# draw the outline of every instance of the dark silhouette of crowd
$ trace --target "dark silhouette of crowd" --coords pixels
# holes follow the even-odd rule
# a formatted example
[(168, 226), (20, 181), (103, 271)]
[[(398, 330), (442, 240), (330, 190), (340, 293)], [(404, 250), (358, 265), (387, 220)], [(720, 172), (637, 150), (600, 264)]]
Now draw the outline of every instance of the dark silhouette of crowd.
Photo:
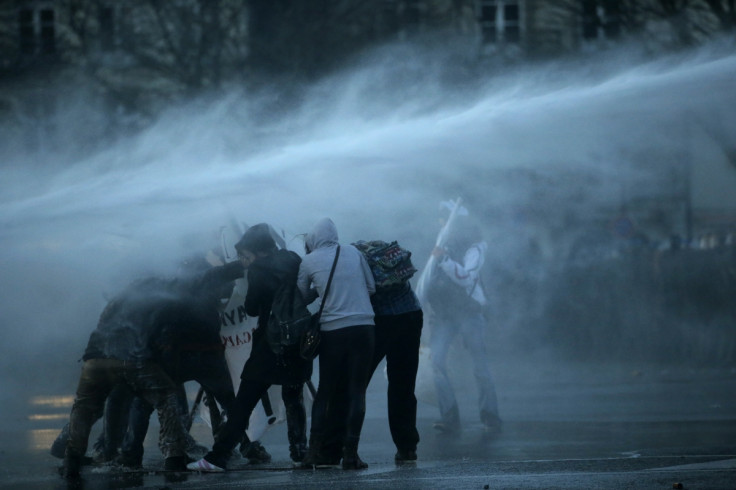
[[(140, 469), (143, 461), (143, 443), (152, 411), (157, 411), (160, 423), (159, 444), (166, 471), (225, 472), (236, 445), (255, 462), (270, 461), (270, 456), (258, 441), (250, 441), (246, 435), (251, 415), (271, 385), (280, 385), (285, 408), (290, 457), (298, 469), (340, 464), (344, 470), (358, 470), (368, 467), (358, 453), (366, 406), (366, 389), (378, 365), (386, 358), (388, 385), (388, 423), (396, 450), (396, 464), (414, 463), (420, 438), (416, 425), (417, 400), (414, 394), (424, 318), (421, 305), (409, 281), (416, 270), (411, 263), (411, 253), (393, 242), (340, 243), (335, 223), (325, 217), (306, 235), (304, 257), (278, 246), (272, 226), (262, 223), (248, 228), (236, 244), (237, 260), (213, 264), (205, 252), (191, 260), (173, 277), (149, 277), (134, 282), (109, 301), (90, 336), (69, 422), (53, 445), (51, 453), (64, 459), (62, 474), (69, 479), (79, 479), (84, 465), (105, 463)], [(275, 321), (275, 297), (290, 289), (306, 305), (319, 306), (320, 316), (310, 318), (319, 334), (319, 380), (312, 405), (310, 429), (304, 399), (305, 383), (310, 384), (314, 359), (298, 343), (274, 345), (275, 329), (288, 327)], [(250, 357), (243, 364), (238, 391), (233, 390), (220, 332), (220, 309), (233, 290), (234, 281), (248, 279), (243, 311), (257, 320)], [(200, 384), (213, 414), (213, 447), (200, 459), (191, 456), (193, 446), (201, 447), (188, 433), (192, 420), (182, 383), (193, 380)], [(479, 410), (487, 424), (500, 424), (490, 372), (478, 379), (484, 400)], [(91, 426), (102, 417), (105, 427), (96, 446), (100, 453), (95, 461), (86, 455)], [(464, 251), (438, 250), (434, 253), (448, 255), (439, 262), (462, 267)], [(468, 289), (463, 282), (446, 290), (464, 296)], [(452, 315), (444, 320), (448, 329), (454, 321), (466, 321)], [(487, 367), (478, 357), (478, 372), (486, 373)], [(469, 324), (481, 323), (480, 308)], [(441, 314), (440, 299), (434, 305)]]

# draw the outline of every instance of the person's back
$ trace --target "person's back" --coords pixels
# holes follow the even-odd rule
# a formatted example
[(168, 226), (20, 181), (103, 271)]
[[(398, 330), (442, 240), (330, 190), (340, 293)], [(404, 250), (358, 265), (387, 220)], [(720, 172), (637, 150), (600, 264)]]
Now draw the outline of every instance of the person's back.
[[(325, 306), (321, 318), (321, 331), (334, 330), (354, 325), (373, 325), (373, 310), (369, 296), (375, 292), (375, 283), (371, 272), (362, 254), (353, 245), (341, 245), (339, 258), (336, 265), (332, 284), (325, 301)], [(332, 221), (326, 218), (317, 223), (313, 231), (307, 236), (306, 245), (308, 252), (304, 258), (299, 273), (298, 286), (302, 294), (308, 301), (314, 299), (315, 293), (308, 288), (311, 282), (319, 297), (323, 297), (337, 249), (338, 239), (336, 227)]]
[(174, 382), (158, 363), (158, 358), (162, 345), (162, 334), (169, 323), (177, 323), (180, 299), (170, 281), (154, 278), (135, 282), (109, 303), (101, 315), (97, 327), (90, 336), (83, 358), (84, 363), (69, 421), (69, 437), (64, 458), (64, 477), (71, 479), (78, 478), (92, 425), (102, 412), (106, 398), (115, 386), (126, 384), (134, 395), (143, 397), (149, 403), (158, 409), (161, 424), (160, 447), (166, 459), (164, 468), (172, 470), (184, 469), (186, 462), (184, 454), (186, 435), (177, 407)]
[(258, 328), (263, 329), (267, 324), (275, 293), (282, 283), (288, 281), (294, 284), (299, 270), (301, 259), (295, 252), (281, 249), (275, 251), (270, 255), (254, 262), (249, 268), (248, 274), (249, 282), (249, 288), (245, 303), (246, 313), (250, 316), (259, 317)]
[(172, 291), (172, 282), (153, 277), (135, 282), (109, 302), (100, 317), (97, 327), (90, 336), (83, 358), (85, 360), (96, 358), (110, 358), (124, 360), (139, 361), (153, 359), (157, 354), (157, 345), (160, 334), (161, 317), (177, 298)]
[[(344, 418), (343, 469), (360, 469), (368, 466), (358, 457), (357, 450), (365, 413), (365, 393), (370, 376), (370, 371), (375, 339), (374, 315), (369, 296), (375, 292), (374, 278), (363, 255), (352, 245), (339, 246), (336, 226), (329, 218), (319, 221), (306, 239), (307, 254), (300, 267), (297, 286), (309, 303), (319, 295), (325, 303), (320, 321), (321, 339), (319, 358), (320, 374), (319, 386), (313, 405), (309, 452), (303, 462), (303, 467), (310, 468), (327, 461), (322, 453), (327, 425), (327, 407), (335, 401), (337, 393), (346, 395), (347, 412)], [(327, 287), (334, 264), (334, 273), (329, 288)]]
[[(375, 318), (375, 345), (370, 370), (371, 378), (381, 360), (386, 359), (388, 421), (392, 439), (397, 449), (395, 460), (398, 464), (417, 460), (416, 448), (420, 438), (416, 426), (417, 401), (414, 393), (419, 360), (419, 348), (423, 323), (423, 313), (418, 299), (409, 281), (415, 270), (410, 260), (411, 252), (400, 248), (397, 242), (361, 241), (354, 244), (361, 250), (369, 264), (376, 280), (376, 291), (371, 297)], [(344, 439), (344, 427), (339, 424), (347, 408), (345, 396), (338, 396), (330, 405), (329, 423), (323, 453), (329, 458), (338, 459)]]

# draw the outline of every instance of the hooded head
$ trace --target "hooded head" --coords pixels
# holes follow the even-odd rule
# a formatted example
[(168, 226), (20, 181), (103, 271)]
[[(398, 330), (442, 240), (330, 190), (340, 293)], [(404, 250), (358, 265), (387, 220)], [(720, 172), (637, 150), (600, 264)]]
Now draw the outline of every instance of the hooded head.
[(305, 242), (306, 254), (319, 248), (337, 245), (338, 241), (338, 235), (336, 227), (332, 220), (329, 218), (324, 218), (318, 221), (311, 232), (307, 234)]
[(235, 246), (236, 251), (240, 253), (245, 250), (257, 255), (263, 253), (271, 252), (277, 248), (268, 223), (260, 223), (249, 228)]

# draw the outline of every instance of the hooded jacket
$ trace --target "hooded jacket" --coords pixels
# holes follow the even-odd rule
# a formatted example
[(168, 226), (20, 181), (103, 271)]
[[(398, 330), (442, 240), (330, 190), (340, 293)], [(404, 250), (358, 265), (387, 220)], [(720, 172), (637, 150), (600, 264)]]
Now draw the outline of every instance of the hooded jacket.
[(248, 290), (244, 305), (248, 316), (258, 316), (258, 326), (253, 334), (253, 342), (252, 351), (241, 372), (241, 379), (253, 380), (273, 384), (293, 384), (305, 382), (311, 378), (313, 362), (300, 358), (297, 350), (285, 352), (281, 359), (272, 351), (267, 338), (267, 328), (275, 292), (283, 282), (295, 282), (301, 259), (296, 253), (286, 250), (277, 250), (265, 257), (259, 257), (248, 267)]
[(438, 265), (451, 281), (464, 289), (467, 295), (481, 305), (486, 305), (487, 301), (481, 281), (481, 271), (485, 261), (485, 253), (487, 249), (487, 243), (481, 241), (473, 244), (466, 250), (461, 261), (455, 260), (446, 254)]
[[(341, 245), (340, 252), (333, 278), (321, 318), (321, 330), (329, 331), (352, 326), (367, 325), (374, 325), (374, 312), (369, 298), (375, 291), (375, 281), (364, 256), (353, 245)], [(310, 303), (318, 297), (322, 298), (327, 284), (338, 244), (337, 230), (331, 219), (325, 218), (318, 222), (306, 238), (307, 254), (302, 261), (299, 270), (297, 285), (304, 298)]]

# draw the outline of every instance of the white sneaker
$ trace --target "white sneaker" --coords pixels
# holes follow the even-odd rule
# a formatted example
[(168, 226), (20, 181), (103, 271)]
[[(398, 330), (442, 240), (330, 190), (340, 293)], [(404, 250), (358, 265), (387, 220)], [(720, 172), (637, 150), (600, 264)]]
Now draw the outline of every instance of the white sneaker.
[(187, 469), (192, 471), (205, 472), (224, 472), (225, 469), (210, 463), (205, 459), (203, 458), (195, 462), (187, 464)]

